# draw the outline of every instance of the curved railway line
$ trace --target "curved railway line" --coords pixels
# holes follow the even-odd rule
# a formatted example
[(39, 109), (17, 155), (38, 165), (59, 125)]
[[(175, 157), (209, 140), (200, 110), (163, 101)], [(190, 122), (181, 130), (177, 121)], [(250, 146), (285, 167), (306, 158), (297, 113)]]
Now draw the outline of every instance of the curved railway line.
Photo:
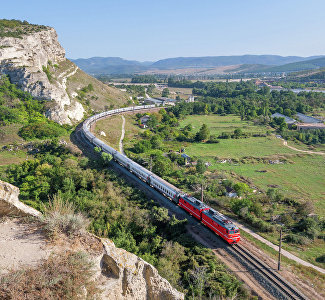
[[(166, 206), (169, 210), (171, 209), (177, 215), (181, 215), (186, 217), (192, 227), (199, 227), (196, 232), (200, 235), (200, 238), (196, 238), (196, 240), (204, 244), (215, 251), (216, 239), (218, 239), (217, 243), (222, 242), (221, 248), (226, 249), (229, 255), (230, 255), (239, 261), (246, 269), (255, 279), (258, 284), (264, 288), (266, 292), (263, 297), (264, 299), (266, 294), (271, 296), (275, 299), (299, 299), (304, 300), (308, 298), (272, 268), (251, 253), (240, 244), (232, 245), (233, 246), (228, 245), (209, 229), (201, 224), (184, 211), (180, 212), (180, 208), (163, 195), (157, 196), (158, 192), (131, 173), (126, 167), (115, 162), (115, 169), (118, 171), (123, 173), (127, 176), (131, 177), (133, 181), (141, 181), (140, 186), (155, 195), (155, 197), (161, 205)], [(82, 125), (76, 129), (76, 143), (80, 145), (81, 144), (84, 149), (89, 151), (89, 147), (94, 147), (91, 141), (88, 140), (83, 130), (86, 127)], [(99, 114), (97, 118), (91, 123), (94, 123), (103, 118), (116, 114), (133, 111), (133, 107), (128, 108), (124, 108)], [(141, 110), (154, 108), (154, 105), (142, 107)], [(212, 235), (216, 238), (211, 239)], [(89, 120), (88, 118), (85, 122)]]
[(278, 273), (268, 266), (258, 258), (253, 255), (246, 249), (242, 245), (237, 244), (232, 247), (234, 251), (244, 259), (248, 263), (254, 268), (256, 269), (272, 282), (288, 299), (292, 299), (303, 300), (308, 299), (306, 296), (286, 280)]

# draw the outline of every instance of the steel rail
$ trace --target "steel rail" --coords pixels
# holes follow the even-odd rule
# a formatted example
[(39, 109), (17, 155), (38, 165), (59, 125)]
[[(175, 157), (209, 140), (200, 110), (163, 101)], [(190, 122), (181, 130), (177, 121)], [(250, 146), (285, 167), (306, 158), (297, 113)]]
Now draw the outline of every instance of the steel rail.
[[(283, 295), (289, 299), (300, 300), (309, 300), (306, 296), (291, 284), (278, 273), (252, 254), (242, 246), (238, 244), (233, 245), (228, 247), (233, 250), (236, 254), (242, 257), (245, 261), (247, 263), (253, 266), (257, 270), (275, 286)], [(89, 127), (94, 123), (101, 119), (114, 115), (122, 113), (133, 111), (131, 109), (124, 111), (118, 111), (111, 114), (107, 114), (97, 119), (92, 120)], [(92, 145), (91, 143), (84, 134), (81, 134), (81, 136), (86, 142), (88, 146)], [(148, 107), (143, 107), (141, 110), (153, 109)], [(81, 132), (83, 132), (83, 128), (81, 126)]]
[(232, 246), (232, 249), (243, 258), (245, 259), (245, 261), (253, 266), (261, 273), (273, 283), (284, 295), (290, 299), (299, 300), (308, 300), (308, 298), (300, 291), (285, 279), (278, 273), (271, 268), (258, 258), (256, 257), (241, 245), (237, 244)]

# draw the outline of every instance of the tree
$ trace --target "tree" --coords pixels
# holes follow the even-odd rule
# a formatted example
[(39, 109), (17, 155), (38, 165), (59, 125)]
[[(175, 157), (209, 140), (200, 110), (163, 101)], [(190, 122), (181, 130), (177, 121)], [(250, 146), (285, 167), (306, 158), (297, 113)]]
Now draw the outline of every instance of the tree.
[(157, 158), (152, 169), (153, 173), (157, 174), (161, 176), (164, 176), (169, 174), (172, 170), (172, 168), (170, 160), (164, 157), (161, 157)]
[(199, 174), (203, 174), (207, 169), (207, 168), (204, 161), (201, 159), (200, 159), (197, 161), (196, 170)]
[(210, 134), (210, 132), (206, 124), (203, 124), (199, 131), (197, 133), (195, 139), (196, 141), (200, 141), (207, 140), (209, 138)]
[(238, 128), (234, 130), (234, 137), (237, 138), (241, 137), (243, 134), (242, 130), (239, 128)]
[(108, 164), (112, 159), (113, 158), (111, 154), (104, 152), (102, 152), (101, 155), (102, 160), (104, 165), (108, 165)]
[(169, 89), (168, 88), (164, 88), (162, 92), (162, 97), (168, 97), (170, 93)]
[(147, 126), (152, 129), (153, 128), (157, 126), (158, 124), (158, 120), (156, 116), (155, 115), (151, 115), (149, 120), (147, 122)]
[(152, 149), (160, 149), (162, 146), (162, 141), (159, 135), (155, 135), (151, 138), (150, 142), (152, 146)]
[(251, 190), (251, 189), (247, 184), (240, 182), (238, 183), (236, 183), (233, 188), (234, 188), (234, 189), (239, 196), (249, 193)]

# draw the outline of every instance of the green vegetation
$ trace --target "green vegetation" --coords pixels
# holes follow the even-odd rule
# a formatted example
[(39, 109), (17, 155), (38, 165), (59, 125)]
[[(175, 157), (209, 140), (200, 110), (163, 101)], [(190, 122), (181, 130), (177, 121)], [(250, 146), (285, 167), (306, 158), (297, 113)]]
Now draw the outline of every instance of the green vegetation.
[(9, 79), (5, 76), (0, 77), (0, 126), (7, 126), (13, 124), (20, 124), (24, 127), (21, 127), (18, 133), (21, 137), (27, 140), (38, 138), (39, 139), (58, 137), (66, 133), (66, 129), (58, 124), (47, 119), (44, 115), (44, 102), (34, 99), (31, 95), (16, 88), (16, 86), (10, 83)]
[[(37, 145), (39, 150), (34, 158), (17, 165), (12, 165), (1, 175), (1, 179), (20, 187), (20, 199), (25, 203), (45, 212), (47, 220), (55, 219), (49, 223), (52, 232), (62, 231), (71, 233), (71, 228), (80, 228), (80, 222), (70, 217), (73, 205), (77, 211), (86, 215), (90, 221), (89, 230), (100, 236), (112, 239), (116, 245), (134, 253), (156, 266), (161, 274), (167, 278), (175, 287), (190, 295), (198, 295), (202, 292), (206, 297), (210, 294), (225, 297), (232, 297), (237, 294), (239, 298), (248, 297), (238, 280), (226, 270), (225, 266), (217, 260), (211, 251), (195, 243), (186, 233), (186, 221), (168, 215), (167, 209), (157, 206), (138, 190), (131, 187), (122, 179), (104, 166), (107, 162), (96, 159), (93, 163), (86, 158), (81, 158), (71, 153), (65, 148), (54, 141)], [(192, 281), (198, 270), (204, 270), (205, 285), (201, 287)], [(49, 196), (53, 198), (49, 204)]]
[(168, 97), (170, 93), (169, 89), (168, 88), (164, 88), (162, 92), (162, 97)]
[(155, 76), (151, 75), (137, 75), (133, 77), (132, 76), (131, 82), (134, 83), (157, 83), (158, 81), (158, 80)]
[[(273, 241), (276, 223), (282, 223), (293, 233), (287, 236), (284, 246), (291, 249), (298, 245), (302, 246), (309, 255), (306, 259), (315, 264), (320, 264), (317, 252), (312, 250), (324, 244), (323, 236), (325, 228), (323, 219), (325, 208), (322, 201), (324, 191), (322, 181), (325, 176), (323, 168), (324, 160), (321, 156), (302, 155), (284, 146), (282, 141), (274, 136), (276, 129), (267, 124), (261, 124), (259, 120), (245, 120), (239, 116), (211, 114), (208, 104), (198, 103), (193, 109), (198, 108), (199, 115), (191, 115), (178, 120), (173, 112), (178, 113), (184, 104), (177, 105), (169, 109), (150, 114), (149, 130), (144, 130), (139, 133), (134, 143), (125, 150), (128, 156), (182, 189), (200, 197), (198, 187), (203, 181), (205, 185), (205, 201), (217, 209), (224, 209), (232, 212), (245, 223), (261, 234)], [(184, 148), (191, 161), (197, 162), (195, 167), (190, 164), (185, 167), (185, 160), (181, 155)], [(310, 213), (319, 213), (306, 226), (302, 223)], [(235, 192), (244, 199), (231, 199), (224, 196), (230, 192)], [(135, 123), (142, 115), (137, 113)]]
[(50, 71), (50, 65), (51, 67), (50, 63), (48, 66), (42, 66), (42, 69), (45, 74), (46, 74), (49, 81), (52, 82), (52, 75)]
[(41, 25), (37, 25), (31, 24), (26, 21), (14, 20), (13, 18), (12, 20), (0, 19), (0, 37), (7, 37), (22, 38), (22, 36), (28, 34), (41, 31), (47, 29), (48, 27)]
[(114, 86), (120, 89), (126, 89), (127, 92), (136, 97), (145, 97), (145, 88), (144, 86), (136, 85), (132, 85), (122, 84), (120, 85), (116, 85)]
[(200, 81), (192, 82), (194, 81), (183, 79), (179, 80), (175, 80), (173, 77), (169, 77), (168, 80), (168, 87), (188, 88), (202, 88), (204, 87), (204, 83)]

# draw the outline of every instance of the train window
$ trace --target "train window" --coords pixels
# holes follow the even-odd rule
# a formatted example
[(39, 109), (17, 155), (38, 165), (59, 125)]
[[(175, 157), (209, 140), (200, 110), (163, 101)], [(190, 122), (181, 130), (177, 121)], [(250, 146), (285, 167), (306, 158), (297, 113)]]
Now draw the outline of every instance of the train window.
[(234, 234), (234, 231), (232, 230), (231, 229), (230, 234)]
[(235, 233), (238, 233), (239, 232), (238, 228), (236, 231), (235, 229)]

